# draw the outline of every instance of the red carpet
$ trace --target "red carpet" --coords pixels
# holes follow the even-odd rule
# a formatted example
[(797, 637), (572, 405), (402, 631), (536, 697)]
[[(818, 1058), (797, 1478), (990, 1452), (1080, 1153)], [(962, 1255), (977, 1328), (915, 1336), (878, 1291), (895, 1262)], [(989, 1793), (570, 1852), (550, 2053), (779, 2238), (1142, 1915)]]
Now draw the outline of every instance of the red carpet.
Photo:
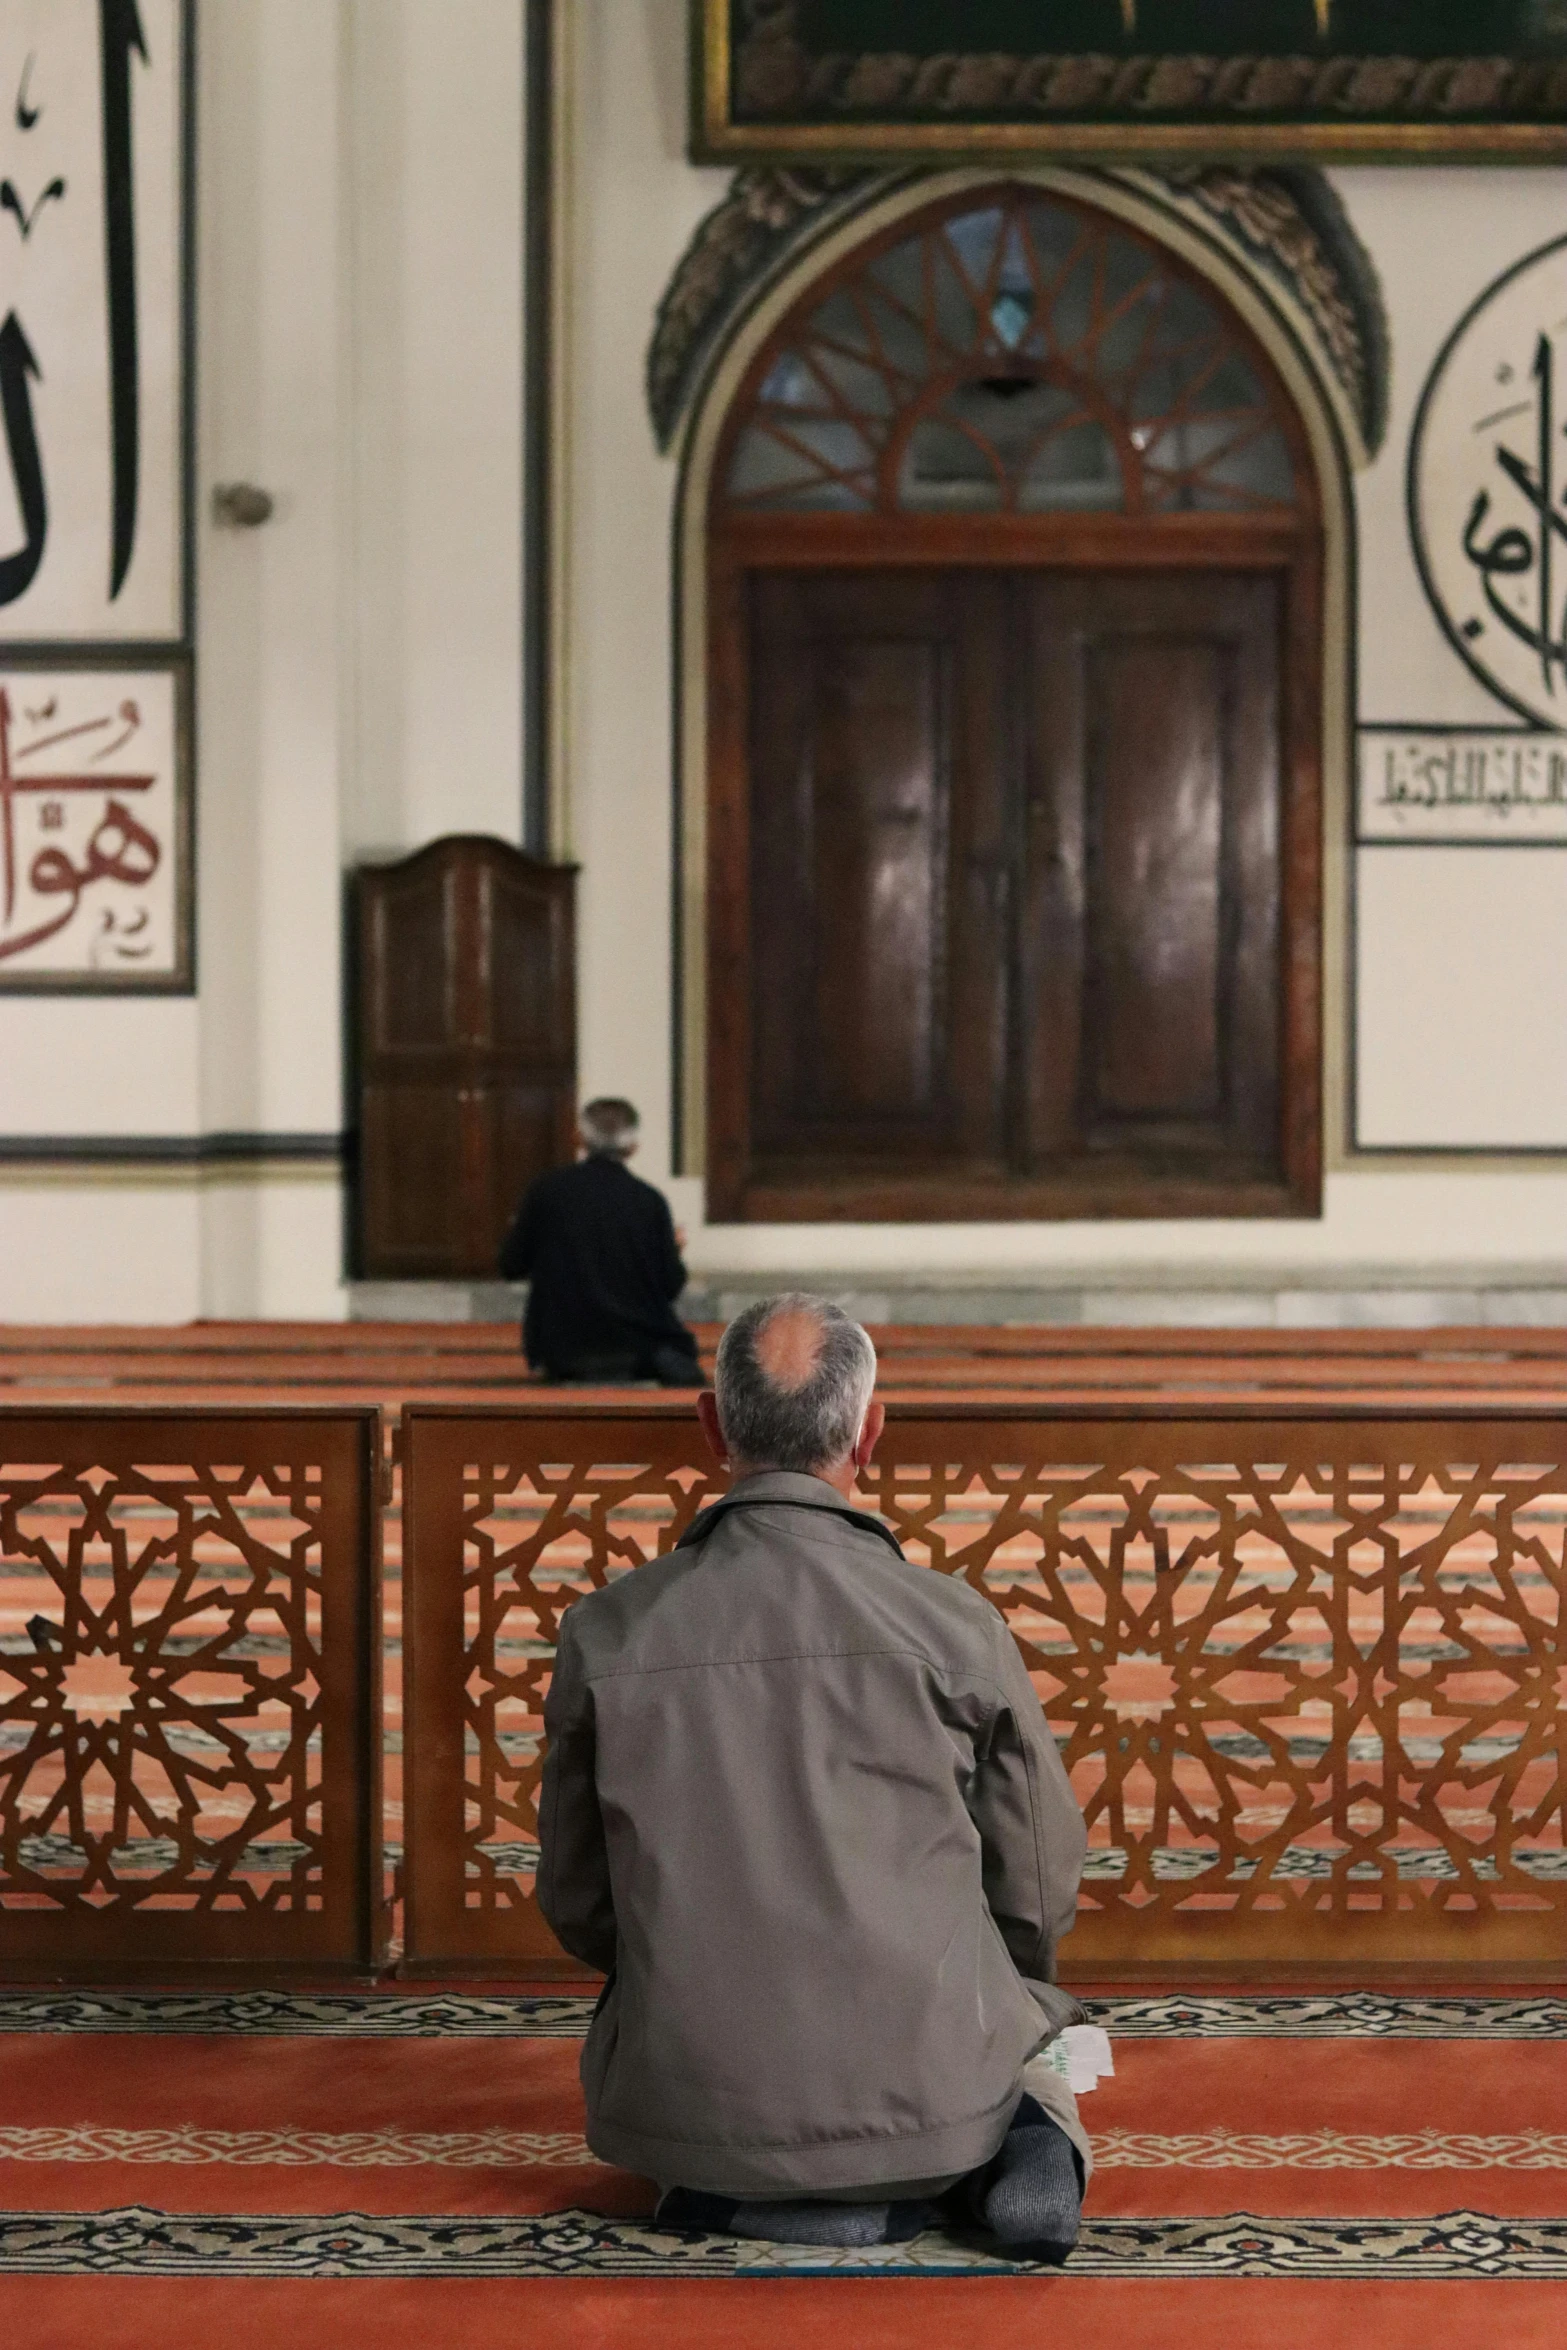
[(3, 2285), (6, 2339), (20, 2350), (760, 2350), (766, 2350), (1101, 2350), (1562, 2350), (1562, 2287), (1507, 2283), (1301, 2284), (1240, 2280), (1201, 2284), (1083, 2282), (1067, 2273), (1047, 2280), (661, 2284), (460, 2282), (223, 2284), (13, 2279)]
[(826, 2344), (1124, 2345), (1129, 2338), (1185, 2350), (1223, 2329), (1225, 2350), (1341, 2339), (1348, 2346), (1559, 2345), (1567, 2279), (1567, 2003), (1553, 1998), (1132, 1998), (1101, 2003), (1118, 2070), (1082, 2103), (1099, 2159), (1078, 2266), (1059, 2276), (1007, 2271), (933, 2235), (878, 2257), (902, 2274), (865, 2275), (862, 2255), (824, 2275), (821, 2255), (797, 2256), (712, 2238), (692, 2247), (647, 2228), (650, 2189), (586, 2155), (574, 2069), (585, 2002), (419, 1994), (241, 1995), (224, 2001), (41, 1992), (0, 1994), (0, 2311), (7, 2345), (291, 2345), (293, 2350), (417, 2345)]

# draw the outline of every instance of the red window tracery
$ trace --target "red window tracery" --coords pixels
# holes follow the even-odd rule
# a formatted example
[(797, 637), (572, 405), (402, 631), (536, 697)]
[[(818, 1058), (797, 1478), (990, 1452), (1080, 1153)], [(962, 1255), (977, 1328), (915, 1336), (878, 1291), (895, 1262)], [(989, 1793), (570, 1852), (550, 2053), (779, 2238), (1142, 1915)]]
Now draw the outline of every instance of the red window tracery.
[(791, 312), (764, 353), (730, 447), (722, 498), (733, 513), (1252, 514), (1279, 517), (1296, 503), (1295, 470), (1278, 400), (1249, 341), (1215, 295), (1174, 260), (1110, 217), (1030, 188), (1010, 188), (968, 198), (859, 253)]

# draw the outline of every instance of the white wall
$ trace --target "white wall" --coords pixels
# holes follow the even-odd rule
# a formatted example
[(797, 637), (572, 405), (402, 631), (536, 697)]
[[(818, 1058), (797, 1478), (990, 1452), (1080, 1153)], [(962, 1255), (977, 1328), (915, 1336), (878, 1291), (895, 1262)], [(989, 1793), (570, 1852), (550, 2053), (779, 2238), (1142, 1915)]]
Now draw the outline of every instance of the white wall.
[[(201, 1127), (208, 1131), (321, 1132), (340, 1128), (338, 818), (347, 698), (338, 618), (344, 597), (347, 408), (341, 330), (344, 243), (338, 146), (341, 51), (336, 13), (309, 0), (228, 0), (199, 24), (197, 651)], [(239, 1315), (282, 1308), (262, 1247), (243, 1247), (244, 1236), (267, 1226), (293, 1191), (257, 1182), (202, 1183), (202, 1306), (210, 1313)], [(276, 497), (275, 519), (258, 531), (217, 530), (206, 511), (212, 483), (257, 482)], [(296, 1259), (289, 1288), (296, 1303), (330, 1313), (338, 1303), (336, 1240)], [(311, 1185), (329, 1208), (337, 1186), (327, 1170)]]
[[(194, 1000), (0, 999), (0, 1130), (13, 1135), (329, 1134), (342, 1128), (342, 866), (362, 854), (399, 854), (442, 832), (520, 833), (520, 581), (522, 57), (520, 0), (198, 0), (197, 652), (199, 993)], [(0, 1185), (0, 1319), (178, 1319), (195, 1313), (325, 1315), (343, 1312), (341, 1188), (333, 1166), (96, 1172), (6, 1170)], [(209, 517), (214, 482), (255, 481), (276, 498), (274, 519), (257, 531), (218, 530)]]
[[(1362, 848), (1355, 861), (1357, 1136), (1364, 1146), (1567, 1149), (1567, 984), (1561, 976), (1567, 928), (1567, 852), (1543, 846), (1418, 847)], [(1389, 431), (1377, 463), (1357, 482), (1362, 564), (1359, 645), (1361, 719), (1371, 722), (1491, 726), (1516, 722), (1446, 642), (1418, 578), (1407, 516), (1407, 462), (1415, 411), (1432, 366), (1457, 321), (1494, 280), (1526, 254), (1561, 235), (1562, 174), (1556, 170), (1354, 171), (1335, 174), (1338, 189), (1379, 271), (1394, 353)], [(1533, 1230), (1544, 1253), (1562, 1255), (1567, 1224), (1530, 1215), (1518, 1240)]]
[(696, 170), (685, 161), (684, 0), (588, 0), (568, 10), (570, 126), (561, 231), (570, 295), (563, 394), (568, 472), (564, 847), (579, 860), (580, 1071), (584, 1091), (628, 1094), (642, 1109), (646, 1172), (662, 1176), (671, 1164), (672, 678), (670, 537), (674, 464), (655, 454), (643, 391), (643, 365), (656, 302), (697, 221), (725, 191), (728, 173)]
[(348, 853), (396, 853), (444, 833), (470, 829), (520, 839), (522, 783), (521, 596), (523, 52), (521, 0), (345, 0), (346, 154), (349, 248), (345, 319), (351, 348), (354, 581), (351, 630), (354, 746), (344, 779), (343, 840)]

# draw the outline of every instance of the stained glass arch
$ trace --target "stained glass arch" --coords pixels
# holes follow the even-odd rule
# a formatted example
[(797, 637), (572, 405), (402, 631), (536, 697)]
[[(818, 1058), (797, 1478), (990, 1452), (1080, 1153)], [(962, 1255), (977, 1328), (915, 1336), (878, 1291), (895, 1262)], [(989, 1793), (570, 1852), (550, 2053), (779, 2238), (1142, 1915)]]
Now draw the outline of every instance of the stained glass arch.
[(732, 424), (718, 474), (720, 508), (732, 514), (1121, 515), (1131, 518), (1194, 514), (1285, 518), (1301, 498), (1286, 404), (1260, 351), (1214, 291), (1170, 254), (1108, 215), (1034, 187), (1017, 186), (964, 195), (860, 250), (795, 304), (761, 353)]

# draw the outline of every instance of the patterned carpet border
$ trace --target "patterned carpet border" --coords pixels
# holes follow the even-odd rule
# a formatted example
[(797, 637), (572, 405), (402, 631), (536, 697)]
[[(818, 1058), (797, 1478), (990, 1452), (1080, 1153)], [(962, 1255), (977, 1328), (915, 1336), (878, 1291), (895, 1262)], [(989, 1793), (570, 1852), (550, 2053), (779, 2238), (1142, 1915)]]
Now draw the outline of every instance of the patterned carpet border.
[[(581, 2038), (596, 2002), (582, 1994), (427, 1994), (260, 1991), (217, 1993), (11, 1991), (0, 1992), (0, 2034), (183, 2034), (226, 2037), (317, 2036), (360, 2038)], [(1567, 2040), (1567, 1997), (1414, 1997), (1367, 1993), (1351, 1995), (1178, 1995), (1088, 1999), (1090, 2017), (1117, 2038), (1383, 2038), (1527, 2040)]]
[[(0, 2125), (0, 2163), (357, 2169), (442, 2168), (557, 2168), (590, 2165), (597, 2159), (578, 2132), (527, 2132), (503, 2129), (448, 2133), (367, 2130), (341, 2133), (283, 2128), (227, 2131), (192, 2125), (130, 2129), (99, 2125)], [(1383, 2135), (1325, 2130), (1278, 2136), (1218, 2129), (1170, 2134), (1114, 2129), (1093, 2132), (1096, 2169), (1279, 2170), (1446, 2170), (1567, 2171), (1567, 2135), (1530, 2129), (1500, 2136), (1431, 2130)]]
[(1442, 2039), (1555, 2040), (1567, 2038), (1567, 1998), (1536, 1995), (1525, 1997), (1440, 1996), (1420, 1997), (1361, 1993), (1350, 1995), (1175, 1995), (1084, 2000), (1091, 2018), (1117, 2038), (1283, 2038), (1346, 2037)]
[[(640, 2225), (571, 2212), (540, 2218), (178, 2215), (135, 2206), (99, 2213), (34, 2212), (0, 2215), (0, 2274), (300, 2278), (655, 2277), (993, 2275), (1016, 2272), (1007, 2261), (934, 2234), (880, 2251), (831, 2254), (713, 2238), (682, 2240)], [(1092, 2278), (1227, 2278), (1567, 2281), (1567, 2220), (1515, 2220), (1460, 2210), (1429, 2219), (1263, 2218), (1244, 2213), (1211, 2218), (1110, 2218), (1087, 2223), (1069, 2273)]]
[(0, 2034), (167, 2034), (228, 2037), (467, 2038), (579, 2039), (585, 2035), (596, 2000), (584, 1995), (308, 1993), (275, 1990), (216, 1993), (65, 1992), (0, 1991)]

